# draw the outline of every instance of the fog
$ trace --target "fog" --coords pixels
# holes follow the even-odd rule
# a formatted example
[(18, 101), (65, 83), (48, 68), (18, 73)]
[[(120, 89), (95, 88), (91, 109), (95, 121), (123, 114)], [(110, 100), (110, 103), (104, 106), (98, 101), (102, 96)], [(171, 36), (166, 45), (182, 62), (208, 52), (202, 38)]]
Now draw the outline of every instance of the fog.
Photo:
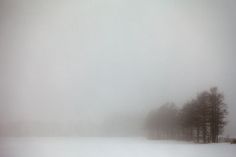
[(46, 125), (53, 124), (60, 124), (72, 127), (75, 125), (84, 130), (100, 130), (103, 126), (104, 122), (114, 116), (130, 115), (136, 114), (142, 117), (153, 108), (157, 107), (166, 102), (173, 102), (180, 107), (187, 101), (196, 96), (196, 94), (213, 86), (217, 86), (225, 95), (225, 100), (228, 105), (229, 114), (227, 127), (224, 135), (236, 136), (236, 99), (235, 95), (236, 89), (235, 81), (236, 77), (235, 63), (236, 37), (236, 13), (235, 9), (236, 3), (232, 0), (219, 1), (201, 0), (184, 1), (160, 0), (82, 0), (77, 1), (69, 0), (58, 1), (54, 0), (11, 0), (5, 1), (1, 0), (0, 5), (0, 51), (0, 65), (1, 79), (0, 83), (1, 113), (1, 123), (15, 123), (23, 125), (30, 123)]

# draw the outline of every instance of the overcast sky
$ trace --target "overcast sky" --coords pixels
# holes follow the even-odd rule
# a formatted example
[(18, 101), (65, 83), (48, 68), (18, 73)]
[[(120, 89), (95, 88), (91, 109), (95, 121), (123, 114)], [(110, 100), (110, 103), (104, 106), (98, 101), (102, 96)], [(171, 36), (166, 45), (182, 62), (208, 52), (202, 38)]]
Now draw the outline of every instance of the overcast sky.
[(10, 119), (14, 121), (27, 122), (27, 121), (56, 122), (98, 121), (111, 114), (127, 111), (145, 112), (166, 102), (174, 102), (180, 106), (185, 102), (195, 97), (197, 93), (214, 86), (218, 86), (220, 91), (224, 92), (229, 111), (229, 124), (225, 132), (236, 137), (236, 87), (235, 83), (236, 77), (236, 30), (236, 3), (232, 0), (177, 0), (73, 0), (9, 0), (5, 2), (1, 0), (0, 31), (1, 91), (1, 112), (5, 114), (2, 120)]

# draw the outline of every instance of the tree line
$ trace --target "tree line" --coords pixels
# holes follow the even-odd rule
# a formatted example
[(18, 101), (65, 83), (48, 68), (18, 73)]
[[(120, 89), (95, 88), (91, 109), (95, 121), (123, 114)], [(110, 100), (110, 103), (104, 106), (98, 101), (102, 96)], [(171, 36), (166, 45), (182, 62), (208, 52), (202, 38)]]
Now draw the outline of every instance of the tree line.
[(174, 103), (167, 103), (163, 105), (157, 109), (151, 111), (148, 115), (146, 122), (148, 133), (148, 137), (154, 139), (177, 139), (197, 142), (198, 143), (217, 143), (219, 135), (223, 133), (224, 127), (226, 124), (226, 117), (228, 113), (227, 110), (227, 106), (224, 101), (224, 94), (218, 91), (217, 86), (209, 89), (211, 90), (201, 92), (193, 99), (185, 103), (182, 108), (178, 108)]

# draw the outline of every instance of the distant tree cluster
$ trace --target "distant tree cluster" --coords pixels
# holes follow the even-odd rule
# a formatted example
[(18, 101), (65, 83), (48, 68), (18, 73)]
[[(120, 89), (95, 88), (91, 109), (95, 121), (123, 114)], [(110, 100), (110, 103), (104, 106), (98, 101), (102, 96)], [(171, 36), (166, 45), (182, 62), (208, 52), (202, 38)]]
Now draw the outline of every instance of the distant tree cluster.
[(213, 87), (208, 91), (204, 91), (198, 94), (196, 98), (184, 104), (182, 108), (178, 108), (174, 103), (168, 103), (163, 105), (159, 108), (150, 112), (147, 118), (146, 124), (148, 131), (148, 137), (154, 139), (177, 139), (197, 142), (198, 143), (218, 143), (218, 136), (223, 133), (223, 129), (226, 124), (227, 107), (224, 101), (224, 96), (222, 93), (218, 92), (217, 87)]

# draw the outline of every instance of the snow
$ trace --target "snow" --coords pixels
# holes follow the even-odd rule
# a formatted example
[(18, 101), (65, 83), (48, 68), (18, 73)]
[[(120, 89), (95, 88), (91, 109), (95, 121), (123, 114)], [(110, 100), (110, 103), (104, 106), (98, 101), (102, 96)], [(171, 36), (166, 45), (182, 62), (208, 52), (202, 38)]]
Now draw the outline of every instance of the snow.
[(236, 153), (236, 145), (226, 143), (214, 144), (197, 144), (184, 142), (174, 141), (160, 141), (148, 140), (141, 138), (75, 138), (72, 137), (68, 138), (45, 137), (41, 138), (8, 138), (1, 141), (1, 156), (8, 157), (179, 157), (177, 156), (184, 157), (234, 157)]

